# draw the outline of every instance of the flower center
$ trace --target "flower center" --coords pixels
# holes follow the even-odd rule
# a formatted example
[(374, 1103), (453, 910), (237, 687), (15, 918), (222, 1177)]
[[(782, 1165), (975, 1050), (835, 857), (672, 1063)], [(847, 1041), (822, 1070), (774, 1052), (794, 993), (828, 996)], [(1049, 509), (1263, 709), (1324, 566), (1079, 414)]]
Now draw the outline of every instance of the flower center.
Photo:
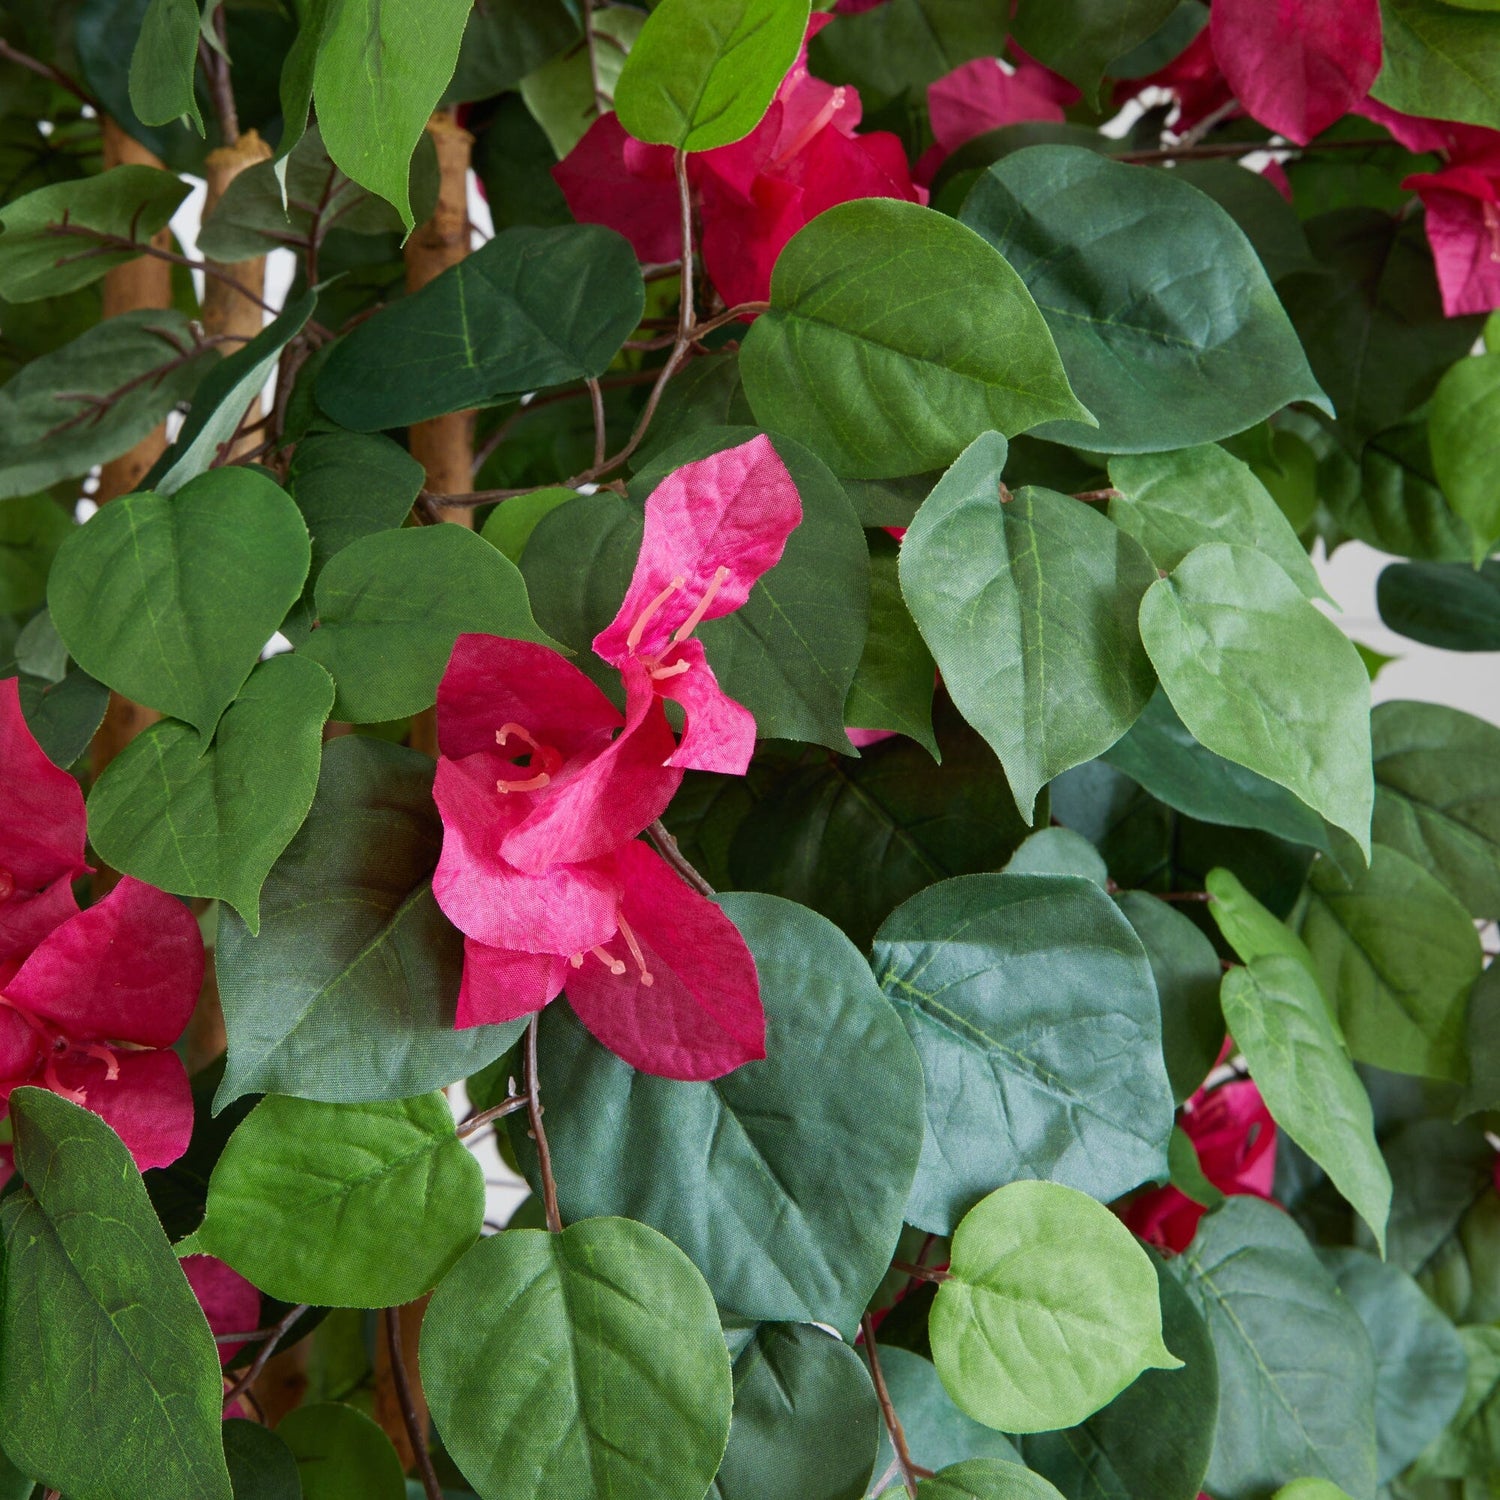
[(102, 1044), (75, 1041), (36, 1016), (26, 1008), (0, 992), (0, 1004), (16, 1013), (25, 1025), (37, 1035), (43, 1050), (41, 1073), (43, 1086), (61, 1097), (81, 1106), (87, 1104), (87, 1088), (81, 1087), (73, 1088), (62, 1083), (57, 1071), (58, 1065), (72, 1053), (90, 1056), (103, 1063), (106, 1069), (106, 1081), (113, 1082), (119, 1077), (119, 1062), (114, 1050)]
[[(649, 969), (643, 952), (638, 941), (626, 919), (621, 913), (617, 918), (619, 933), (638, 969), (641, 986), (648, 987), (654, 985), (654, 976)], [(627, 971), (627, 964), (609, 952), (605, 945), (598, 945), (586, 951), (573, 954), (569, 961), (573, 968), (580, 970), (587, 956), (593, 956), (616, 977), (622, 977)]]
[[(512, 752), (516, 769), (525, 769), (533, 774), (516, 779), (499, 778), (496, 783), (497, 791), (503, 794), (539, 790), (547, 786), (562, 764), (563, 757), (554, 748), (541, 744), (524, 726), (511, 722), (496, 731), (496, 743), (503, 750), (513, 741), (519, 742), (520, 747)], [(518, 763), (524, 757), (529, 763), (523, 768)]]
[(647, 627), (671, 597), (684, 587), (685, 579), (678, 575), (642, 610), (633, 623), (626, 639), (626, 647), (632, 654), (639, 655), (654, 680), (665, 680), (688, 671), (692, 663), (681, 661), (666, 667), (661, 663), (666, 653), (691, 637), (704, 618), (718, 593), (731, 574), (729, 567), (719, 566), (703, 596), (688, 616), (672, 635), (663, 650), (657, 655), (641, 654), (639, 648)]

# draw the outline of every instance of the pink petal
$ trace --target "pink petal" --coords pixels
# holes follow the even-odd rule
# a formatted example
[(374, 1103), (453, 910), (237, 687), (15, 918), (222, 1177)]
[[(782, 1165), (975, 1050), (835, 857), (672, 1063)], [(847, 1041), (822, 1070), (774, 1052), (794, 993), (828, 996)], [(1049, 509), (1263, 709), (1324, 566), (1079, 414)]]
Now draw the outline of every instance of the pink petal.
[(0, 1080), (15, 1085), (31, 1077), (42, 1060), (41, 1040), (37, 1031), (25, 1021), (17, 1011), (0, 1001)]
[[(1121, 81), (1114, 95), (1117, 105), (1137, 96), (1150, 86), (1169, 89), (1178, 99), (1179, 113), (1173, 124), (1177, 132), (1186, 131), (1233, 102), (1234, 96), (1215, 59), (1209, 27), (1205, 26), (1183, 52), (1156, 73), (1141, 79)], [(1234, 111), (1231, 117), (1238, 118), (1243, 111)]]
[[(929, 86), (927, 97), (934, 137), (946, 156), (980, 135), (1010, 124), (1036, 120), (1061, 122), (1066, 116), (1063, 108), (1046, 88), (1037, 86), (1029, 70), (1006, 71), (996, 58), (979, 58), (966, 63)], [(1043, 71), (1033, 64), (1032, 70)]]
[(580, 223), (601, 224), (625, 236), (643, 263), (664, 263), (678, 259), (682, 248), (678, 198), (671, 148), (634, 142), (612, 111), (595, 120), (568, 156), (551, 169), (573, 215)]
[(1210, 31), (1214, 53), (1235, 96), (1258, 121), (1298, 144), (1306, 144), (1365, 98), (1381, 64), (1381, 24), (1379, 0), (1216, 0), (1210, 15)]
[(152, 1047), (170, 1046), (181, 1035), (196, 1005), (204, 971), (203, 945), (196, 921), (183, 902), (128, 875), (101, 901), (70, 918), (44, 939), (6, 986), (6, 992), (19, 1006), (54, 1025), (71, 1039), (81, 1041), (124, 1041)]
[(141, 1171), (172, 1164), (187, 1149), (193, 1129), (193, 1104), (190, 1084), (181, 1060), (170, 1050), (113, 1053), (118, 1075), (111, 1081), (105, 1062), (93, 1056), (71, 1052), (58, 1063), (55, 1076), (65, 1089), (84, 1094), (84, 1106), (102, 1118), (121, 1138)]
[(1445, 313), (1450, 317), (1473, 313), (1486, 313), (1500, 306), (1500, 180), (1468, 166), (1451, 166), (1438, 173), (1410, 176), (1402, 185), (1417, 192), (1425, 205), (1425, 229), (1434, 257)]
[[(743, 606), (755, 581), (780, 560), (788, 535), (801, 521), (802, 509), (797, 487), (768, 437), (759, 435), (748, 442), (681, 467), (658, 485), (646, 502), (644, 539), (631, 583), (615, 621), (594, 639), (595, 651), (616, 666), (632, 655), (655, 657), (665, 651), (674, 632), (689, 621), (710, 593), (713, 599), (699, 619), (716, 619)], [(649, 618), (634, 645), (628, 640), (634, 625), (649, 613)]]
[[(624, 887), (622, 935), (610, 942), (608, 952), (626, 968), (620, 976), (591, 954), (567, 977), (566, 994), (579, 1018), (598, 1040), (632, 1066), (655, 1075), (684, 1080), (710, 1080), (765, 1055), (765, 1024), (754, 961), (737, 929), (716, 905), (689, 888), (661, 858), (639, 841), (624, 846), (618, 857)], [(628, 924), (654, 983), (646, 986), (624, 936)]]
[[(216, 1335), (258, 1329), (261, 1315), (261, 1294), (255, 1286), (225, 1263), (212, 1256), (199, 1254), (183, 1257), (179, 1262), (193, 1292), (203, 1310), (211, 1330)], [(220, 1363), (225, 1365), (244, 1345), (243, 1341), (218, 1345)]]
[[(707, 661), (702, 642), (691, 638), (669, 652), (663, 664), (667, 669), (686, 661), (690, 669), (658, 681), (657, 691), (682, 705), (687, 719), (680, 744), (668, 762), (674, 767), (744, 776), (753, 755), (756, 741), (756, 722), (750, 711), (724, 693)], [(626, 665), (627, 681), (632, 669)]]
[(568, 962), (560, 955), (520, 953), (488, 946), (466, 937), (464, 969), (455, 1025), (460, 1029), (515, 1020), (539, 1011), (562, 991)]
[(7, 967), (14, 968), (52, 931), (79, 911), (70, 876), (64, 876), (37, 891), (28, 893), (18, 886), (9, 899), (0, 905), (0, 978)]
[(444, 826), (442, 850), (433, 881), (434, 896), (447, 917), (467, 935), (492, 946), (530, 952), (572, 954), (604, 941), (614, 932), (618, 884), (610, 862), (557, 865), (539, 874), (524, 873), (499, 855), (501, 840), (526, 813), (518, 797), (496, 793), (485, 755), (476, 755), (459, 762), (440, 757), (433, 791)]

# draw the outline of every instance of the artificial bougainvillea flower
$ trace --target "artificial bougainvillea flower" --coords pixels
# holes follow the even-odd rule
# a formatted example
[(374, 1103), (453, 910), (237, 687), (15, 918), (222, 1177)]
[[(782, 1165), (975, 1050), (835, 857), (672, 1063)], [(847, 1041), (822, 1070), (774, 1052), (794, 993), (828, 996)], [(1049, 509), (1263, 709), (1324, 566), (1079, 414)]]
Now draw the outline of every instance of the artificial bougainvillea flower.
[(1210, 12), (1210, 31), (1214, 53), (1233, 94), (1257, 121), (1302, 146), (1351, 110), (1365, 97), (1380, 68), (1382, 54), (1380, 0), (1216, 0)]
[(85, 862), (85, 805), (81, 789), (71, 776), (53, 764), (31, 734), (21, 710), (17, 678), (0, 680), (0, 765), (5, 775), (0, 797), (0, 979), (52, 929), (78, 910), (70, 883), (89, 869)]
[[(1253, 1081), (1246, 1079), (1194, 1094), (1183, 1108), (1180, 1124), (1195, 1146), (1204, 1176), (1227, 1195), (1253, 1195), (1269, 1200), (1272, 1194), (1276, 1155), (1276, 1126)], [(1189, 1246), (1205, 1209), (1170, 1185), (1137, 1194), (1122, 1214), (1130, 1228), (1145, 1241), (1177, 1253)]]
[(1215, 55), (1209, 29), (1205, 26), (1183, 52), (1157, 72), (1142, 78), (1120, 82), (1115, 93), (1115, 104), (1120, 105), (1151, 87), (1165, 88), (1175, 96), (1179, 108), (1172, 125), (1179, 134), (1193, 128), (1204, 120), (1231, 105), (1235, 97), (1221, 70)]
[(1012, 69), (993, 58), (972, 59), (930, 85), (926, 94), (935, 143), (919, 162), (915, 174), (919, 182), (930, 182), (941, 162), (973, 138), (1008, 125), (1034, 121), (1063, 122), (1066, 106), (1079, 98), (1078, 90), (1058, 75), (1023, 54)]
[[(253, 1331), (259, 1327), (261, 1312), (261, 1294), (253, 1284), (221, 1260), (206, 1254), (184, 1256), (179, 1263), (205, 1315), (211, 1331), (216, 1335)], [(227, 1363), (245, 1345), (242, 1340), (217, 1345), (221, 1365)]]
[(119, 1135), (142, 1170), (170, 1164), (187, 1148), (194, 1122), (191, 1093), (183, 1064), (170, 1049), (188, 1023), (200, 990), (204, 966), (203, 946), (195, 919), (181, 901), (128, 876), (102, 901), (68, 918), (50, 932), (0, 985), (0, 1100), (25, 1083), (43, 1087), (100, 1115)]
[(646, 501), (644, 538), (631, 582), (616, 618), (592, 643), (597, 654), (623, 671), (632, 695), (650, 692), (682, 704), (687, 728), (668, 764), (677, 767), (743, 775), (754, 750), (755, 724), (749, 712), (722, 692), (693, 633), (701, 622), (721, 617), (743, 607), (756, 580), (779, 562), (789, 534), (802, 520), (802, 508), (796, 485), (769, 438), (762, 434), (744, 444), (680, 468), (663, 480)]
[[(853, 88), (832, 86), (808, 74), (805, 45), (760, 124), (740, 142), (689, 156), (688, 175), (701, 207), (703, 264), (722, 297), (730, 305), (767, 298), (772, 267), (783, 246), (807, 222), (835, 204), (863, 197), (892, 197), (925, 202), (925, 193), (912, 182), (900, 140), (890, 133), (855, 134), (862, 113), (858, 93)], [(670, 261), (681, 254), (680, 214), (670, 148), (633, 142), (612, 114), (596, 122), (552, 173), (579, 222), (604, 224), (625, 236), (644, 262)], [(809, 37), (833, 18), (827, 14), (811, 19)]]

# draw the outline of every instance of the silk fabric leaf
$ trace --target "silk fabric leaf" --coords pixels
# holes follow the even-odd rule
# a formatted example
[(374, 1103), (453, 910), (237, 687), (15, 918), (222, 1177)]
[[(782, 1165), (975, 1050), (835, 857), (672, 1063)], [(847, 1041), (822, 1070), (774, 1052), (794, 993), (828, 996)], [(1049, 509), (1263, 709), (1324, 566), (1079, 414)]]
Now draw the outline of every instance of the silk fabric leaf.
[(225, 1456), (236, 1500), (304, 1500), (295, 1457), (284, 1439), (277, 1433), (252, 1421), (230, 1421), (223, 1424)]
[[(921, 1480), (916, 1488), (917, 1500), (1058, 1500), (1058, 1491), (1042, 1477), (1020, 1466), (990, 1459), (974, 1459), (952, 1466), (927, 1479)], [(887, 1491), (887, 1498), (907, 1493), (899, 1485), (894, 1491)]]
[(130, 62), (129, 91), (132, 109), (144, 124), (156, 126), (169, 124), (186, 115), (201, 136), (205, 128), (195, 95), (195, 80), (200, 32), (200, 15), (197, 0), (150, 0)]
[(1500, 450), (1496, 435), (1500, 427), (1500, 352), (1457, 361), (1438, 383), (1429, 414), (1429, 432), (1434, 473), (1453, 510), (1465, 521), (1472, 533), (1472, 557), (1477, 568), (1500, 541), (1500, 496), (1492, 480)]
[(1384, 568), (1377, 582), (1377, 605), (1382, 623), (1394, 631), (1423, 644), (1460, 652), (1500, 652), (1500, 560), (1490, 559), (1477, 570), (1468, 565), (1436, 562), (1397, 563)]
[(275, 1430), (293, 1452), (300, 1480), (300, 1500), (405, 1500), (406, 1491), (401, 1461), (388, 1437), (364, 1412), (338, 1402), (326, 1401), (303, 1405), (286, 1414)]
[(1095, 95), (1110, 64), (1122, 57), (1155, 33), (1175, 9), (1175, 0), (1019, 0), (1012, 23), (1016, 41), (1037, 61), (1071, 81), (1089, 98)]
[(1041, 435), (1099, 452), (1148, 452), (1189, 447), (1238, 433), (1295, 400), (1328, 406), (1259, 259), (1237, 224), (1211, 198), (1170, 175), (1110, 162), (1091, 149), (1038, 145), (1006, 156), (978, 179), (960, 215), (1013, 265), (1040, 307), (1077, 396), (1097, 418), (1097, 430), (1072, 421), (1048, 423)]
[(772, 277), (771, 310), (757, 318), (741, 346), (740, 365), (746, 395), (760, 424), (803, 441), (841, 477), (878, 479), (928, 471), (948, 464), (980, 434), (993, 428), (1011, 436), (1043, 422), (1064, 419), (1086, 424), (1089, 416), (1073, 395), (1046, 324), (1021, 279), (977, 234), (932, 209), (892, 200), (871, 199), (845, 203), (825, 211), (799, 232), (780, 254)]
[(851, 83), (882, 96), (896, 96), (910, 89), (917, 93), (975, 57), (997, 57), (1005, 50), (1008, 18), (985, 7), (976, 8), (966, 0), (889, 0), (885, 3), (840, 11), (837, 23), (816, 35), (808, 46), (814, 74), (838, 84)]
[(1500, 28), (1490, 15), (1433, 0), (1382, 0), (1384, 62), (1370, 92), (1383, 104), (1407, 114), (1500, 129)]
[(74, 523), (66, 510), (47, 495), (34, 495), (0, 499), (0, 614), (28, 614), (45, 600), (47, 574), (59, 546), (71, 531)]
[[(957, 1406), (947, 1392), (931, 1360), (899, 1345), (881, 1345), (878, 1355), (893, 1407), (900, 1416), (914, 1462), (935, 1470), (971, 1459), (987, 1458), (1020, 1466), (1024, 1464), (1020, 1453), (1007, 1437), (969, 1416)], [(883, 1430), (874, 1472), (884, 1474), (896, 1458), (887, 1433)]]
[(645, 17), (639, 9), (626, 5), (608, 4), (594, 6), (592, 21), (597, 43), (591, 59), (587, 47), (571, 46), (522, 78), (519, 89), (527, 111), (544, 132), (555, 159), (565, 158), (586, 132), (602, 103), (611, 104), (624, 61), (644, 26)]

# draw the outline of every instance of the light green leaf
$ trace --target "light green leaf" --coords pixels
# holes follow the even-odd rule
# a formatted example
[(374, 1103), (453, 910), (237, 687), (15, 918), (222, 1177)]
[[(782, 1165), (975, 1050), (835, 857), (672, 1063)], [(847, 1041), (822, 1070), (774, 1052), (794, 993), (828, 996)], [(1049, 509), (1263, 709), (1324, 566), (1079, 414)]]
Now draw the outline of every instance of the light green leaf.
[(215, 965), (229, 1040), (228, 1061), (215, 1103), (218, 1110), (247, 1092), (272, 1092), (336, 1102), (404, 1099), (472, 1075), (511, 1046), (523, 1023), (455, 1030), (454, 1017), (462, 966), (462, 941), (434, 903), (429, 882), (438, 857), (441, 829), (431, 797), (433, 761), (419, 753), (360, 735), (330, 741), (309, 817), (267, 879), (261, 895), (262, 928), (257, 941), (234, 913), (221, 911)]
[(418, 291), (380, 310), (338, 343), (317, 377), (318, 404), (340, 425), (362, 432), (397, 427), (444, 414), (493, 403), (503, 397), (598, 376), (606, 369), (643, 314), (644, 288), (634, 253), (622, 237), (600, 226), (571, 224), (549, 228), (515, 227), (504, 231)]
[(1473, 917), (1492, 920), (1500, 917), (1500, 727), (1445, 705), (1393, 701), (1374, 708), (1371, 725), (1376, 789), (1373, 836), (1426, 868), (1464, 902)]
[(1095, 95), (1109, 65), (1148, 39), (1170, 17), (1177, 0), (1019, 0), (1012, 23), (1015, 39), (1031, 56), (1074, 83), (1089, 98)]
[[(26, 302), (67, 292), (99, 280), (109, 269), (135, 259), (154, 234), (165, 227), (191, 187), (173, 173), (146, 166), (124, 165), (91, 177), (40, 188), (0, 208), (0, 296), (11, 302)], [(106, 245), (116, 238), (128, 242), (122, 246)], [(69, 232), (58, 233), (65, 220)]]
[(1172, 1093), (1162, 1064), (1160, 1011), (1147, 958), (1129, 923), (1099, 885), (1073, 876), (975, 875), (939, 882), (901, 905), (882, 926), (873, 946), (874, 972), (915, 1042), (928, 1082), (928, 1127), (906, 1220), (934, 1233), (948, 1233), (980, 1197), (998, 1184), (1034, 1175), (1110, 1200), (1166, 1171), (1166, 1148), (1172, 1125)]
[(1479, 937), (1464, 906), (1419, 865), (1395, 850), (1376, 844), (1370, 868), (1350, 881), (1325, 859), (1313, 867), (1300, 913), (1300, 936), (1313, 956), (1324, 992), (1334, 1002), (1350, 1051), (1356, 1059), (1393, 1071), (1462, 1082), (1466, 1075), (1464, 1024), (1468, 993), (1483, 964)]
[(1258, 257), (1239, 227), (1213, 200), (1170, 174), (1110, 162), (1095, 151), (1069, 146), (1036, 146), (1005, 156), (978, 180), (964, 204), (961, 220), (984, 236), (1015, 268), (1042, 310), (1074, 389), (1098, 420), (1097, 430), (1071, 421), (1049, 424), (1042, 436), (1104, 452), (1148, 452), (1189, 447), (1235, 434), (1297, 399), (1328, 405)]
[(519, 565), (527, 542), (541, 520), (552, 511), (578, 497), (576, 491), (560, 486), (551, 486), (514, 497), (494, 507), (480, 532), (482, 538), (503, 553), (513, 563)]
[(1204, 1489), (1223, 1500), (1260, 1500), (1276, 1486), (1298, 1476), (1322, 1477), (1344, 1486), (1355, 1500), (1373, 1500), (1375, 1487), (1374, 1360), (1365, 1327), (1293, 1220), (1279, 1208), (1253, 1196), (1235, 1196), (1202, 1220), (1197, 1237), (1183, 1254), (1169, 1263), (1209, 1326), (1218, 1362), (1220, 1398), (1217, 1437)]
[(595, 56), (591, 63), (587, 47), (573, 46), (521, 79), (521, 94), (529, 111), (543, 129), (557, 158), (567, 156), (600, 112), (600, 95), (611, 104), (625, 58), (641, 31), (646, 18), (638, 8), (625, 5), (605, 5), (594, 8), (592, 25), (596, 34)]
[(49, 583), (49, 605), (57, 628), (79, 666), (120, 693), (193, 725), (206, 741), (253, 669), (261, 650), (299, 594), (311, 556), (306, 528), (291, 498), (263, 472), (244, 467), (223, 467), (199, 476), (169, 498), (149, 492), (125, 496), (102, 508), (60, 547)]
[(1429, 435), (1435, 475), (1453, 510), (1466, 522), (1472, 533), (1472, 556), (1477, 567), (1500, 541), (1500, 491), (1493, 479), (1500, 451), (1500, 354), (1486, 354), (1457, 361), (1439, 381), (1429, 413)]
[(1213, 443), (1149, 455), (1118, 456), (1110, 460), (1109, 477), (1118, 494), (1109, 501), (1109, 519), (1139, 542), (1159, 569), (1170, 572), (1195, 547), (1213, 541), (1255, 547), (1276, 562), (1308, 598), (1328, 598), (1304, 547), (1276, 501), (1248, 465)]
[(17, 1172), (26, 1184), (7, 1196), (0, 1217), (4, 1238), (3, 1297), (0, 1301), (0, 1444), (22, 1470), (74, 1500), (159, 1500), (168, 1492), (208, 1500), (231, 1500), (230, 1484), (220, 1440), (222, 1389), (217, 1355), (207, 1324), (146, 1195), (142, 1179), (122, 1142), (99, 1117), (41, 1088), (18, 1088), (8, 1098)]
[(1370, 92), (1382, 103), (1408, 114), (1500, 128), (1500, 26), (1494, 16), (1434, 0), (1382, 0), (1383, 66)]
[(196, 730), (170, 719), (150, 727), (127, 745), (93, 784), (89, 799), (89, 834), (96, 851), (116, 869), (180, 895), (220, 898), (236, 908), (254, 934), (259, 930), (259, 894), (267, 874), (305, 818), (315, 792), (322, 749), (321, 731), (334, 701), (333, 683), (320, 666), (298, 657), (283, 654), (256, 667), (221, 720), (206, 751)]
[(1214, 1209), (1221, 1205), (1228, 1195), (1214, 1185), (1205, 1175), (1193, 1140), (1180, 1126), (1174, 1126), (1168, 1153), (1171, 1186), (1204, 1209)]
[(395, 207), (409, 233), (415, 224), (408, 193), (409, 166), (427, 123), (454, 72), (472, 0), (341, 0), (330, 6), (317, 43), (312, 83), (323, 138), (330, 157), (348, 177), (384, 198)]
[[(918, 1483), (916, 1500), (1059, 1500), (1059, 1492), (1041, 1476), (1017, 1465), (992, 1459), (973, 1459), (950, 1467)], [(905, 1492), (899, 1485), (893, 1493), (899, 1496)]]
[(748, 135), (762, 119), (781, 81), (797, 58), (808, 20), (809, 0), (662, 0), (648, 18), (624, 62), (614, 94), (620, 123), (635, 139), (696, 152), (727, 145)]
[(271, 1095), (259, 1103), (234, 1132), (212, 1172), (204, 1221), (195, 1238), (200, 1249), (226, 1262), (266, 1292), (285, 1302), (341, 1307), (383, 1308), (409, 1302), (435, 1286), (479, 1236), (484, 1214), (484, 1171), (456, 1134), (453, 1115), (443, 1094), (431, 1093), (400, 1101), (337, 1105)]
[[(747, 1319), (827, 1323), (851, 1336), (891, 1261), (923, 1140), (922, 1070), (899, 1018), (880, 993), (860, 952), (825, 919), (778, 897), (745, 893), (720, 898), (754, 955), (768, 1027), (767, 1056), (710, 1083), (677, 1082), (634, 1071), (603, 1048), (563, 1008), (551, 1007), (542, 1021), (542, 1071), (557, 1112), (548, 1134), (565, 1219), (616, 1214), (651, 1224), (690, 1255), (724, 1309)], [(519, 1130), (512, 1138), (525, 1169), (536, 1181), (534, 1148)], [(658, 1169), (664, 1159), (679, 1164), (668, 1179)], [(805, 1062), (814, 1053), (822, 1060), (814, 1071)]]
[(1028, 1433), (1072, 1426), (1098, 1411), (1148, 1369), (1174, 1370), (1183, 1364), (1163, 1343), (1157, 1279), (1149, 1257), (1119, 1219), (1094, 1199), (1057, 1183), (1026, 1181), (999, 1188), (967, 1214), (954, 1235), (949, 1276), (940, 1286), (929, 1316), (934, 1361), (949, 1395), (971, 1416), (1003, 1431)]
[(1317, 981), (1320, 967), (1297, 934), (1254, 897), (1234, 873), (1224, 868), (1216, 868), (1208, 873), (1204, 887), (1212, 899), (1209, 910), (1223, 937), (1244, 964), (1249, 964), (1262, 957), (1276, 955), (1293, 958)]
[(353, 1407), (330, 1401), (303, 1405), (286, 1414), (275, 1430), (293, 1452), (300, 1477), (302, 1500), (405, 1500), (406, 1490), (400, 1458), (384, 1432), (367, 1416)]
[(1087, 423), (1089, 415), (1073, 396), (1042, 315), (1012, 268), (972, 231), (932, 209), (893, 200), (869, 199), (840, 204), (815, 218), (783, 249), (772, 274), (771, 309), (756, 320), (742, 344), (740, 360), (744, 389), (759, 423), (803, 441), (841, 476), (881, 479), (945, 467), (980, 434), (994, 428), (1011, 436), (1044, 421), (1066, 419)]
[(1290, 1484), (1279, 1488), (1271, 1500), (1351, 1500), (1346, 1491), (1326, 1480), (1315, 1478), (1297, 1479)]
[(1383, 1255), (1391, 1197), (1391, 1178), (1375, 1140), (1371, 1103), (1344, 1047), (1342, 1034), (1317, 983), (1294, 957), (1269, 953), (1225, 974), (1221, 996), (1225, 1020), (1275, 1121), (1323, 1169), (1372, 1230)]
[(1008, 501), (999, 494), (999, 475), (1007, 454), (1004, 438), (990, 433), (972, 443), (922, 505), (901, 547), (900, 574), (903, 594), (958, 708), (997, 752), (1024, 816), (1029, 822), (1041, 787), (1061, 772), (1098, 756), (1126, 732), (1149, 700), (1154, 684), (1136, 621), (1155, 572), (1140, 546), (1086, 505), (1048, 490), (1029, 488)]
[(0, 614), (27, 614), (45, 599), (47, 575), (58, 547), (74, 527), (67, 510), (45, 494), (0, 499)]
[(1152, 584), (1140, 606), (1141, 636), (1171, 704), (1192, 736), (1207, 748), (1283, 786), (1353, 837), (1368, 858), (1373, 795), (1369, 745), (1369, 679), (1356, 651), (1337, 626), (1307, 601), (1279, 567), (1258, 551), (1215, 543), (1193, 549), (1169, 576)]
[(533, 620), (524, 582), (514, 564), (475, 534), (455, 525), (381, 531), (348, 544), (326, 564), (315, 589), (317, 626), (300, 652), (325, 667), (339, 686), (334, 717), (358, 723), (374, 723), (404, 717), (431, 705), (458, 634), (474, 631), (555, 645)]
[[(605, 1493), (617, 1500), (701, 1500), (725, 1453), (732, 1394), (730, 1363), (710, 1291), (688, 1258), (655, 1230), (626, 1219), (597, 1217), (555, 1233), (516, 1229), (482, 1240), (465, 1255), (434, 1295), (421, 1329), (421, 1374), (436, 1422), (456, 1463), (485, 1500), (551, 1500), (563, 1494)], [(495, 1371), (523, 1365), (526, 1380), (496, 1380)]]
[(129, 93), (131, 106), (138, 118), (147, 125), (162, 126), (187, 117), (202, 136), (205, 127), (194, 92), (200, 30), (200, 15), (197, 0), (151, 0), (142, 21), (140, 33), (130, 60)]

